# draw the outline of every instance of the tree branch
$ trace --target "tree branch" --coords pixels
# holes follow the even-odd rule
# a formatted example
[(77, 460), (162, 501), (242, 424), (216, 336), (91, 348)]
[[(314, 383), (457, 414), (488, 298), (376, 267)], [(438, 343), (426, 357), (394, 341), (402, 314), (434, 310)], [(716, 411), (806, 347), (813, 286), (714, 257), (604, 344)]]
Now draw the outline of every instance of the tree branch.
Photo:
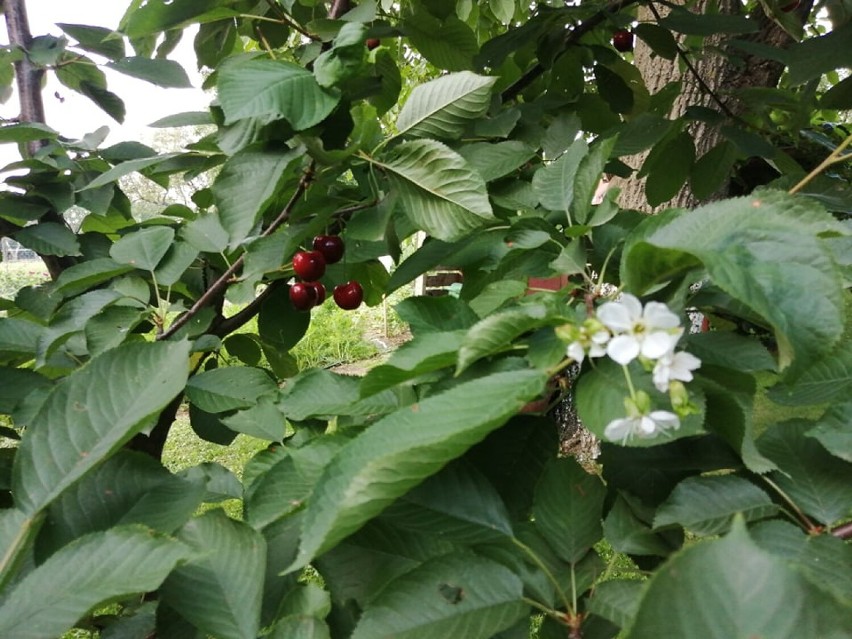
[[(20, 60), (14, 62), (15, 73), (20, 105), (19, 121), (46, 124), (46, 120), (41, 88), (44, 70), (34, 65), (27, 56), (33, 40), (28, 21), (25, 0), (5, 0), (3, 6), (10, 46), (23, 50), (24, 54)], [(64, 269), (76, 263), (73, 258), (48, 255), (40, 255), (53, 279), (57, 279)], [(28, 155), (33, 156), (47, 144), (46, 139), (28, 141), (27, 146)], [(44, 221), (65, 224), (65, 220), (54, 210), (49, 210), (44, 217)], [(11, 234), (10, 229), (4, 225), (1, 230), (3, 235)]]
[(239, 329), (254, 317), (259, 311), (262, 304), (283, 282), (283, 280), (278, 280), (268, 285), (258, 296), (244, 308), (233, 316), (227, 318), (223, 318), (210, 329), (208, 333), (216, 336), (222, 338)]
[[(582, 22), (569, 32), (564, 39), (562, 49), (554, 58), (554, 62), (571, 46), (578, 43), (581, 38), (606, 20), (609, 15), (618, 12), (631, 5), (639, 2), (641, 0), (615, 0), (601, 10)], [(504, 102), (515, 99), (518, 95), (545, 71), (541, 63), (537, 63), (528, 70), (513, 84), (504, 90), (501, 97)]]
[(839, 525), (830, 530), (832, 535), (841, 539), (846, 540), (852, 539), (852, 522), (847, 522), (847, 523)]
[[(11, 46), (22, 49), (25, 54), (21, 59), (14, 62), (15, 73), (20, 103), (20, 122), (46, 123), (44, 105), (41, 92), (41, 86), (44, 70), (37, 67), (29, 60), (28, 53), (33, 39), (29, 26), (25, 0), (6, 0), (4, 4), (6, 25)], [(46, 140), (34, 140), (27, 143), (29, 154), (34, 155), (46, 144)]]
[[(246, 253), (244, 252), (234, 262), (199, 298), (188, 311), (179, 317), (162, 333), (157, 336), (158, 341), (168, 339), (186, 324), (204, 308), (210, 304), (218, 295), (224, 291), (244, 262)], [(269, 236), (282, 225), (286, 222), (296, 204), (305, 192), (313, 177), (313, 162), (303, 175), (290, 199), (280, 214), (262, 233), (261, 237)]]

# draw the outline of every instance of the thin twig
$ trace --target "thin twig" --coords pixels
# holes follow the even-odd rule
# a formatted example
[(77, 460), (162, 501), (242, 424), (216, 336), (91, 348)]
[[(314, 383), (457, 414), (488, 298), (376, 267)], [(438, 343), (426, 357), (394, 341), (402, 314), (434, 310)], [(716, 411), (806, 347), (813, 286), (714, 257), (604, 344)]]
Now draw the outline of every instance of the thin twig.
[(835, 148), (830, 155), (823, 160), (820, 164), (788, 191), (790, 194), (794, 194), (803, 188), (815, 177), (826, 168), (835, 163), (852, 159), (852, 155), (841, 155), (845, 149), (852, 141), (852, 135), (849, 135), (842, 143)]
[[(565, 37), (562, 48), (554, 58), (554, 62), (571, 46), (578, 43), (581, 38), (600, 24), (607, 20), (610, 15), (640, 1), (638, 0), (616, 0), (575, 27)], [(513, 84), (503, 91), (502, 96), (503, 102), (512, 100), (544, 72), (545, 68), (539, 62), (528, 70)]]
[(831, 534), (836, 537), (845, 540), (852, 538), (852, 522), (846, 522), (848, 523), (841, 524), (831, 529)]
[[(211, 303), (214, 298), (226, 288), (243, 264), (247, 253), (243, 252), (234, 262), (198, 299), (188, 311), (176, 319), (157, 339), (162, 340), (167, 339), (172, 336), (185, 325), (203, 309)], [(305, 192), (313, 177), (313, 162), (303, 175), (290, 199), (280, 214), (262, 233), (261, 237), (269, 236), (282, 225), (286, 222), (296, 204)]]
[[(740, 119), (704, 80), (690, 59), (688, 54), (676, 40), (675, 45), (677, 53), (697, 82), (702, 91), (711, 98), (728, 117), (739, 121)], [(648, 3), (648, 7), (658, 22), (663, 20), (653, 3)]]

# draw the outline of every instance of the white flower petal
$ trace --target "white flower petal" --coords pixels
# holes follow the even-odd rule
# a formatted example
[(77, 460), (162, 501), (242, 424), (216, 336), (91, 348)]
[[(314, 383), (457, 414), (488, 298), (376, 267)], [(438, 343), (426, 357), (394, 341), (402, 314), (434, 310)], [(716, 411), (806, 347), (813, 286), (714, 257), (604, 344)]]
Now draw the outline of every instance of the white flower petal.
[(670, 329), (680, 326), (680, 318), (676, 315), (663, 303), (651, 301), (646, 305), (643, 313), (643, 317), (648, 328), (663, 329)]
[(610, 358), (622, 365), (628, 364), (636, 358), (640, 352), (640, 345), (637, 339), (629, 335), (618, 335), (608, 342), (606, 351)]
[(629, 418), (620, 418), (612, 421), (607, 425), (604, 431), (605, 437), (611, 441), (622, 441), (627, 439), (632, 433), (634, 420)]
[(677, 415), (669, 411), (657, 410), (659, 411), (652, 411), (649, 416), (656, 424), (660, 430), (673, 429), (678, 429), (681, 424)]
[(611, 336), (607, 331), (599, 331), (591, 336), (591, 340), (593, 344), (600, 345), (605, 345), (609, 340)]
[(639, 299), (633, 295), (625, 292), (619, 299), (618, 302), (625, 306), (634, 322), (638, 321), (642, 316), (642, 305)]
[(582, 344), (578, 341), (573, 341), (567, 348), (567, 356), (573, 359), (578, 363), (582, 363), (584, 358), (585, 354)]
[(671, 369), (667, 358), (661, 358), (656, 364), (653, 370), (653, 382), (655, 386), (659, 391), (664, 393), (668, 391), (669, 385), (671, 378)]
[(701, 364), (701, 360), (690, 353), (684, 351), (680, 351), (673, 356), (670, 365), (671, 370), (669, 379), (673, 379), (686, 382), (691, 381), (693, 378), (691, 371), (699, 368)]
[(642, 341), (641, 350), (642, 356), (652, 360), (658, 359), (671, 351), (674, 347), (679, 339), (679, 335), (674, 334), (663, 331), (656, 331), (646, 335)]
[(633, 316), (628, 308), (620, 302), (607, 302), (600, 307), (597, 311), (597, 319), (612, 331), (617, 333), (631, 331), (639, 315)]
[(642, 437), (652, 437), (657, 431), (657, 425), (651, 417), (642, 415), (639, 419), (638, 424), (638, 430), (637, 434)]
[(604, 356), (607, 353), (606, 346), (593, 343), (590, 346), (588, 356), (591, 358), (596, 358)]

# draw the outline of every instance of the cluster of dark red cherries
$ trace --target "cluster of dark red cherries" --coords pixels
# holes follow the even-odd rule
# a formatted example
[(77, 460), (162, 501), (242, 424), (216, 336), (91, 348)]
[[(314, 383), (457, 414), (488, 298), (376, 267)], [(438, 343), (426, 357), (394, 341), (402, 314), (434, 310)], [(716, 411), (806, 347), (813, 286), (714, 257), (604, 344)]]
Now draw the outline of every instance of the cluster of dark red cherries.
[[(326, 298), (326, 290), (323, 284), (319, 281), (325, 273), (326, 265), (336, 263), (342, 259), (345, 249), (342, 238), (335, 235), (321, 235), (314, 238), (311, 251), (298, 251), (294, 256), (292, 262), (294, 273), (301, 281), (291, 285), (289, 292), (290, 301), (297, 310), (306, 311), (324, 302)], [(333, 291), (333, 298), (338, 307), (345, 310), (355, 310), (363, 300), (363, 290), (359, 282), (351, 280), (335, 287)]]

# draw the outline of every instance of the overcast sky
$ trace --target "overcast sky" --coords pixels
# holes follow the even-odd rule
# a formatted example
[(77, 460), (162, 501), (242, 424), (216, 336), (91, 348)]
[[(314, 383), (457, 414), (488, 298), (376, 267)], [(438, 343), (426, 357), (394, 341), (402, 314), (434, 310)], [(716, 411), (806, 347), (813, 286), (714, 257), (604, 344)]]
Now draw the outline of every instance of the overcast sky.
[[(212, 97), (198, 89), (162, 89), (152, 84), (104, 69), (107, 76), (108, 88), (124, 100), (127, 112), (124, 125), (120, 125), (102, 111), (88, 99), (68, 89), (52, 79), (43, 93), (48, 124), (65, 136), (78, 138), (103, 126), (111, 128), (106, 145), (122, 140), (144, 138), (147, 125), (166, 115), (187, 111), (205, 110)], [(129, 0), (27, 0), (30, 27), (34, 36), (45, 34), (64, 35), (55, 23), (85, 24), (116, 29)], [(192, 41), (194, 34), (188, 32), (170, 58), (181, 63), (196, 88), (202, 84), (195, 67)], [(0, 105), (0, 116), (7, 118), (16, 116), (19, 110), (16, 94), (5, 104)], [(3, 145), (2, 156), (5, 161), (10, 153), (15, 153), (14, 145)], [(3, 43), (9, 43), (4, 27), (0, 32)], [(100, 64), (104, 59), (94, 57)], [(128, 55), (133, 53), (128, 45)]]

